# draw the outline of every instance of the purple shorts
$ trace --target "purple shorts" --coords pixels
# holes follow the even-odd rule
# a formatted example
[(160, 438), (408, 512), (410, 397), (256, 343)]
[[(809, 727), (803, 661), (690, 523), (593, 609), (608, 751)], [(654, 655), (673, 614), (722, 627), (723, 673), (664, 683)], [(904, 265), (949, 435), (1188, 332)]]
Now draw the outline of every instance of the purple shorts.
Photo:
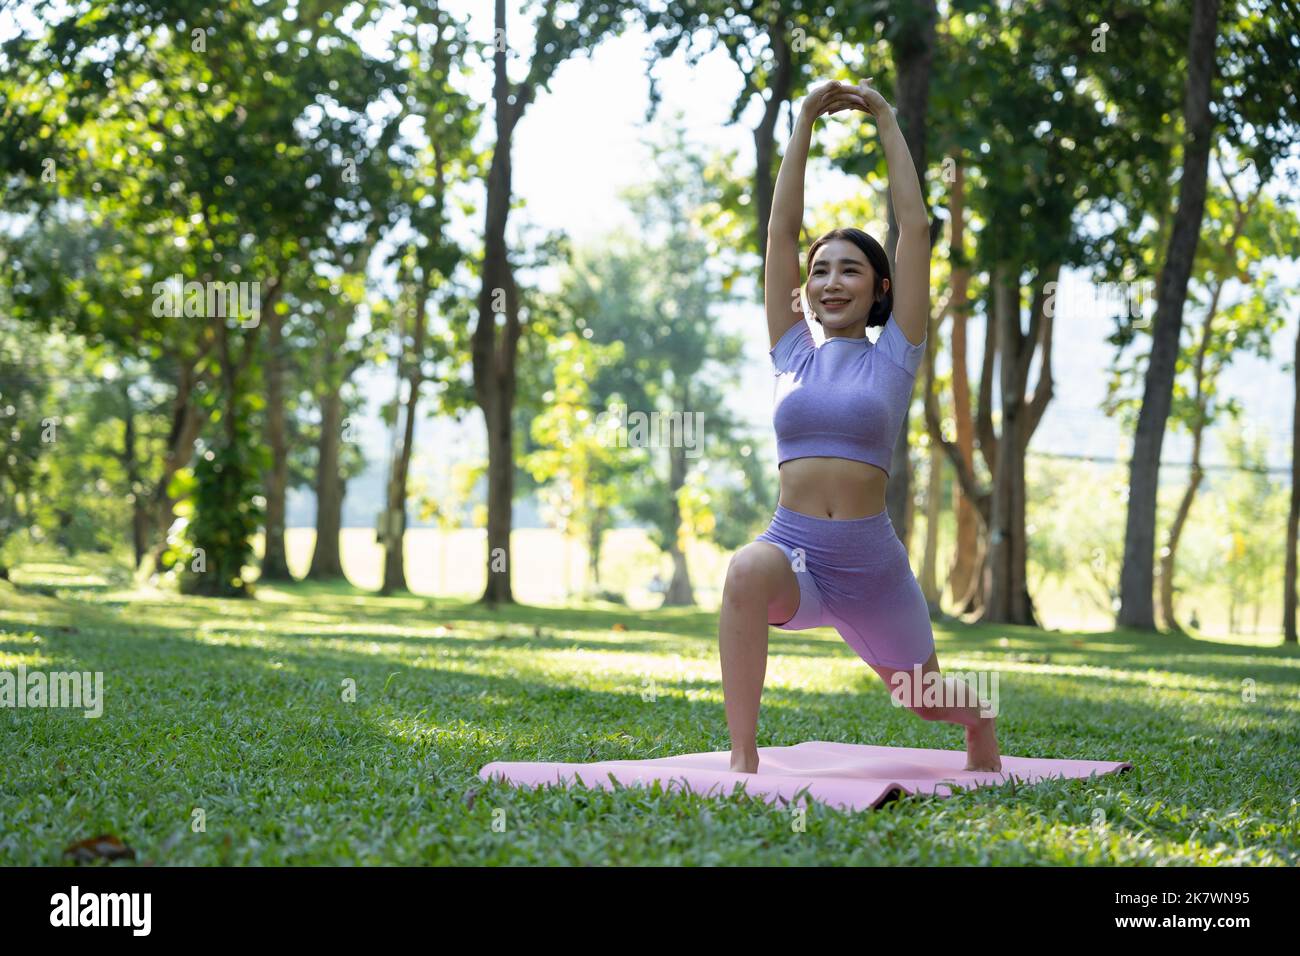
[(756, 538), (776, 545), (785, 553), (797, 578), (801, 601), (791, 620), (775, 626), (789, 631), (832, 625), (855, 652), (867, 663), (907, 671), (929, 659), (935, 648), (927, 603), (911, 568), (907, 552), (885, 511), (864, 518), (841, 520), (817, 517), (778, 506), (770, 526)]

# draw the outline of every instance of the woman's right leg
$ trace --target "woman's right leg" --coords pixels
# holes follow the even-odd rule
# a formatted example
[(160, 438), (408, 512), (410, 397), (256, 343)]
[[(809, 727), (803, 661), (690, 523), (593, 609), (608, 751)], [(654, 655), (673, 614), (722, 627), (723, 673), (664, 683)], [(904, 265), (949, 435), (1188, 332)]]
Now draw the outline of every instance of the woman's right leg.
[(736, 552), (729, 563), (722, 596), (719, 627), (719, 641), (725, 709), (732, 743), (730, 770), (737, 772), (755, 773), (758, 767), (756, 736), (758, 715), (766, 668), (769, 624), (788, 623), (798, 612), (801, 599), (799, 583), (788, 556), (774, 543), (760, 540), (749, 543)]

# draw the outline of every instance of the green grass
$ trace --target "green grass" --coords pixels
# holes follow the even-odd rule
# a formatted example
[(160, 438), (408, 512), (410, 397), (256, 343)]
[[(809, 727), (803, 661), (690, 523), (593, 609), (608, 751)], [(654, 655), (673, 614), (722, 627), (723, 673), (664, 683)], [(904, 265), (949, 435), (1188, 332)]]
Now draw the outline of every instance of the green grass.
[[(95, 568), (54, 563), (24, 566), (19, 588), (0, 582), (0, 667), (104, 672), (105, 711), (98, 720), (67, 709), (0, 709), (0, 864), (58, 865), (72, 842), (109, 832), (136, 849), (136, 864), (982, 864), (1295, 865), (1299, 854), (1300, 664), (1296, 650), (1125, 632), (1093, 634), (935, 624), (940, 660), (946, 670), (996, 669), (1000, 676), (999, 737), (1005, 754), (1131, 761), (1127, 774), (899, 800), (875, 811), (848, 813), (813, 804), (799, 833), (788, 809), (741, 796), (718, 799), (653, 790), (520, 790), (476, 777), (488, 761), (631, 759), (728, 748), (716, 646), (716, 614), (683, 610), (639, 612), (612, 606), (487, 608), (414, 596), (383, 599), (345, 585), (263, 588), (255, 601), (217, 601), (119, 589)], [(893, 707), (882, 683), (831, 630), (773, 631), (760, 726), (760, 747), (823, 740), (961, 750), (963, 731)], [(356, 683), (356, 703), (340, 699), (347, 679)], [(205, 832), (191, 827), (196, 807), (205, 812)], [(1245, 680), (1253, 681), (1255, 700), (1242, 699)]]

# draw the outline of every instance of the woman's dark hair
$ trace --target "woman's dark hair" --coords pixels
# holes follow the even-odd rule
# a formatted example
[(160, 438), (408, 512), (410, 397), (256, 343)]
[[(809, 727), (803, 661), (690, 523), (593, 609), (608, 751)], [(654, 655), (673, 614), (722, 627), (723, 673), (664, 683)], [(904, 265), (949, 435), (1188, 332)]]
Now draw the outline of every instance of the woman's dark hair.
[[(866, 327), (885, 326), (892, 309), (892, 278), (887, 257), (881, 245), (872, 237), (860, 229), (850, 227), (831, 230), (820, 237), (813, 243), (807, 254), (806, 272), (810, 277), (813, 260), (818, 249), (831, 240), (842, 239), (851, 242), (863, 251), (875, 274), (873, 297), (880, 295), (883, 278), (890, 278), (891, 288), (878, 300), (874, 301), (866, 321)], [(820, 325), (821, 319), (814, 313), (814, 317)]]

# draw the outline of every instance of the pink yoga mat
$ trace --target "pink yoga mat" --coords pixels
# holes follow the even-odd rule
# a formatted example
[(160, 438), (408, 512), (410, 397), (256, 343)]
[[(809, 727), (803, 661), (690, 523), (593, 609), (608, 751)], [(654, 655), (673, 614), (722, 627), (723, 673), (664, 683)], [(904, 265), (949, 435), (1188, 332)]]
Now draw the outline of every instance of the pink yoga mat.
[(743, 785), (745, 792), (771, 803), (813, 799), (845, 811), (874, 808), (905, 793), (949, 797), (954, 789), (971, 789), (1010, 782), (1035, 783), (1050, 778), (1081, 778), (1132, 769), (1129, 762), (1034, 758), (1001, 755), (1002, 772), (965, 772), (965, 750), (939, 750), (809, 741), (792, 746), (759, 748), (760, 762), (757, 774), (731, 773), (729, 751), (696, 753), (644, 760), (614, 760), (589, 763), (491, 762), (478, 772), (485, 781), (495, 778), (526, 786), (571, 785), (576, 781), (588, 787), (614, 788), (613, 778), (624, 786), (647, 785), (658, 779), (666, 790), (690, 791), (708, 796), (725, 796)]

